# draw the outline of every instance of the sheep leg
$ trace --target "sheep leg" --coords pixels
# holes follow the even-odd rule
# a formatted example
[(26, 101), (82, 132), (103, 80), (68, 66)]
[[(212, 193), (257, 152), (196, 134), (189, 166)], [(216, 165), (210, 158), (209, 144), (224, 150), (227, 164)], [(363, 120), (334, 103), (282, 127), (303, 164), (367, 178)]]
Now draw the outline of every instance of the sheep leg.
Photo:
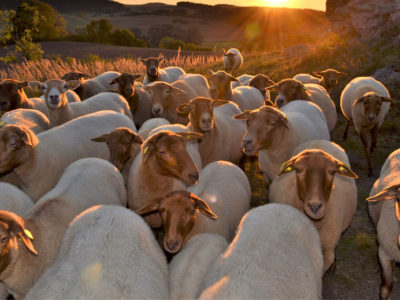
[(370, 152), (372, 153), (374, 149), (375, 148), (377, 143), (377, 139), (379, 128), (377, 124), (371, 129), (371, 145)]
[(343, 137), (343, 140), (346, 140), (347, 139), (349, 127), (352, 125), (352, 121), (351, 120), (347, 120), (347, 122), (345, 130)]
[(369, 148), (368, 144), (367, 135), (365, 131), (364, 130), (360, 132), (360, 137), (363, 144), (365, 154), (367, 159), (368, 169), (368, 176), (371, 177), (373, 176), (372, 166), (371, 161)]
[(393, 274), (394, 260), (391, 259), (386, 253), (381, 246), (379, 246), (378, 251), (379, 260), (382, 268), (382, 278), (380, 288), (380, 299), (388, 299), (391, 293), (393, 285)]
[[(326, 273), (331, 267), (335, 261), (335, 256), (334, 249), (327, 249), (323, 251), (324, 267), (324, 273)], [(333, 265), (333, 269), (332, 271), (334, 272), (336, 268), (336, 264), (334, 267)]]

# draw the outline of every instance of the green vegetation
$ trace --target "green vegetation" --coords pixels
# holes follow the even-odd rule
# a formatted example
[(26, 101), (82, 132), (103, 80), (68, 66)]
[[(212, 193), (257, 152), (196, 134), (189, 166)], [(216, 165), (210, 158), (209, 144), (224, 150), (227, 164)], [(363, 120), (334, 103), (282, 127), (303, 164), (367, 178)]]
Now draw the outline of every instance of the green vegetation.
[(186, 43), (181, 40), (176, 39), (169, 37), (164, 37), (160, 42), (159, 46), (160, 48), (171, 49), (179, 49), (179, 48), (183, 50), (202, 51), (211, 51), (212, 49), (206, 47), (198, 46), (192, 43)]

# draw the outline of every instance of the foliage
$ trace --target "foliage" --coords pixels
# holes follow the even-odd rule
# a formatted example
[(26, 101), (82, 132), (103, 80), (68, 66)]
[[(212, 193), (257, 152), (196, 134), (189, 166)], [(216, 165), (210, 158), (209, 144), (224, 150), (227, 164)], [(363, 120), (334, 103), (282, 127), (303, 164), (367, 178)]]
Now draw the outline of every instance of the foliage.
[(204, 38), (199, 28), (195, 25), (185, 26), (173, 24), (157, 24), (150, 27), (148, 31), (147, 38), (148, 42), (151, 47), (157, 47), (160, 43), (163, 38), (168, 37), (176, 39), (181, 40), (186, 43), (201, 44)]
[(136, 36), (132, 32), (127, 29), (116, 29), (112, 34), (111, 39), (111, 43), (114, 45), (128, 46), (135, 47), (146, 47), (146, 43), (145, 42), (141, 40), (136, 38)]
[(160, 48), (171, 49), (180, 49), (184, 50), (201, 51), (211, 51), (212, 49), (205, 47), (198, 46), (192, 43), (186, 43), (181, 40), (176, 39), (169, 37), (164, 37), (160, 42), (159, 46)]

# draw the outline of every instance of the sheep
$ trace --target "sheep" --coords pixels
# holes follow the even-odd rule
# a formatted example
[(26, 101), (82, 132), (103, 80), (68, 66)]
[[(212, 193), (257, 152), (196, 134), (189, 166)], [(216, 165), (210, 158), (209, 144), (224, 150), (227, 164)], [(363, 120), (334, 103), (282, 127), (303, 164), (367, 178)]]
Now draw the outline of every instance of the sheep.
[[(194, 132), (182, 132), (174, 133), (171, 131), (161, 131), (148, 137), (142, 145), (141, 150), (136, 156), (130, 170), (128, 188), (128, 207), (134, 210), (140, 209), (146, 205), (153, 202), (155, 198), (161, 197), (174, 190), (183, 189), (189, 185), (195, 184), (199, 179), (199, 171), (185, 148), (186, 143), (195, 140), (201, 139), (202, 135)], [(157, 216), (152, 216), (145, 219), (153, 227), (161, 224), (161, 219)]]
[(118, 168), (122, 175), (127, 186), (128, 183), (129, 175), (131, 166), (142, 145), (144, 140), (136, 133), (130, 129), (125, 127), (118, 127), (110, 132), (90, 140), (97, 142), (106, 142), (110, 153), (110, 162)]
[(227, 248), (228, 244), (225, 238), (218, 234), (214, 233), (203, 233), (195, 236), (185, 245), (179, 253), (175, 255), (169, 264), (169, 298), (173, 300), (188, 299), (196, 299), (200, 293), (200, 284), (208, 268), (212, 265), (214, 260)]
[[(77, 94), (72, 90), (67, 90), (66, 94), (67, 100), (70, 103), (77, 102), (81, 102), (81, 100), (78, 94)], [(43, 95), (39, 97), (41, 98), (39, 99), (43, 99), (41, 100), (45, 101), (45, 96)]]
[(238, 81), (233, 81), (232, 84), (232, 88), (235, 88), (239, 86), (250, 86), (258, 89), (263, 96), (265, 100), (269, 100), (270, 98), (270, 93), (267, 88), (268, 87), (275, 85), (275, 81), (274, 83), (268, 76), (262, 74), (258, 74), (254, 76), (245, 74), (238, 77), (237, 76)]
[(206, 80), (202, 75), (194, 74), (185, 74), (176, 81), (171, 84), (159, 81), (154, 82), (144, 87), (150, 94), (152, 99), (152, 114), (156, 117), (163, 117), (172, 123), (178, 123), (186, 125), (188, 121), (187, 117), (181, 116), (178, 114), (176, 109), (181, 105), (198, 96), (206, 97), (210, 97), (210, 94), (208, 84)]
[(75, 89), (75, 91), (79, 96), (82, 100), (89, 98), (101, 92), (110, 92), (118, 88), (116, 84), (110, 85), (110, 83), (117, 77), (121, 75), (121, 73), (113, 71), (108, 71), (101, 74), (93, 78), (86, 80), (84, 79), (90, 77), (89, 75), (79, 72), (75, 71), (71, 71), (63, 75), (61, 79), (66, 81), (75, 80), (79, 80), (79, 85)]
[(279, 109), (289, 102), (295, 100), (307, 100), (312, 102), (319, 106), (325, 115), (327, 121), (328, 127), (330, 132), (332, 132), (336, 124), (337, 120), (337, 116), (336, 107), (334, 103), (325, 89), (321, 86), (317, 84), (303, 84), (297, 80), (291, 79), (283, 79), (273, 87), (269, 87), (272, 89), (276, 87), (278, 94), (275, 100), (275, 104)]
[(380, 176), (375, 182), (367, 199), (368, 205), (369, 213), (376, 227), (378, 244), (378, 255), (380, 264), (382, 268), (380, 291), (380, 299), (388, 299), (391, 293), (393, 285), (393, 272), (394, 262), (400, 262), (399, 234), (400, 234), (399, 224), (400, 220), (399, 214), (400, 184), (400, 148), (390, 154), (383, 165), (380, 172)]
[(237, 81), (237, 79), (231, 75), (223, 71), (213, 72), (212, 70), (208, 70), (208, 76), (210, 83), (210, 90), (212, 98), (216, 100), (219, 99), (223, 100), (227, 100), (235, 102), (239, 106), (242, 111), (256, 109), (264, 104), (264, 97), (256, 88), (247, 86), (240, 86), (232, 89), (231, 85), (231, 81)]
[[(163, 245), (164, 249), (170, 253), (175, 254), (194, 236), (201, 233), (217, 233), (223, 236), (229, 243), (233, 238), (237, 227), (243, 215), (248, 211), (250, 206), (251, 192), (249, 181), (245, 173), (238, 167), (230, 162), (222, 161), (218, 161), (207, 165), (201, 172), (200, 176), (201, 180), (197, 185), (190, 186), (185, 190), (182, 189), (173, 191), (168, 194), (164, 194), (162, 198), (153, 199), (152, 202), (135, 211), (143, 216), (147, 215), (151, 216), (155, 215), (161, 217), (164, 233)], [(200, 213), (196, 215), (196, 210)]]
[(325, 140), (313, 140), (302, 144), (293, 151), (293, 157), (282, 165), (281, 170), (274, 179), (270, 187), (269, 200), (273, 203), (279, 203), (291, 205), (307, 215), (312, 220), (320, 235), (324, 259), (324, 273), (332, 266), (335, 260), (335, 250), (342, 233), (349, 226), (357, 207), (357, 189), (354, 178), (358, 177), (350, 168), (348, 158), (344, 150), (336, 144)]
[(286, 105), (280, 110), (270, 106), (264, 106), (256, 110), (250, 111), (246, 111), (233, 117), (236, 119), (249, 120), (249, 127), (243, 139), (242, 145), (244, 153), (251, 156), (259, 151), (259, 164), (264, 176), (265, 182), (268, 188), (271, 181), (279, 171), (281, 164), (290, 158), (295, 147), (306, 141), (316, 139), (330, 139), (329, 133), (325, 117), (319, 107), (312, 103), (307, 101), (292, 101)]
[(16, 109), (5, 113), (1, 118), (0, 125), (1, 127), (1, 121), (7, 124), (22, 125), (31, 130), (36, 134), (44, 131), (50, 129), (50, 122), (46, 115), (38, 110), (34, 109)]
[(126, 115), (132, 119), (132, 115), (130, 111), (129, 106), (125, 99), (119, 94), (108, 92), (102, 92), (91, 97), (82, 102), (72, 103), (67, 102), (66, 91), (69, 89), (74, 89), (80, 81), (73, 80), (66, 82), (63, 80), (55, 80), (48, 80), (43, 83), (36, 81), (30, 81), (29, 84), (30, 88), (38, 87), (44, 94), (49, 113), (49, 118), (51, 127), (58, 126), (78, 117), (98, 111), (105, 110), (112, 110)]
[(234, 74), (242, 66), (243, 62), (243, 58), (239, 50), (235, 48), (231, 48), (226, 51), (224, 49), (224, 56), (223, 61), (225, 69), (226, 72)]
[(155, 128), (163, 125), (167, 125), (171, 123), (170, 122), (163, 118), (152, 118), (144, 122), (138, 131), (138, 133), (144, 140), (148, 137), (150, 132)]
[(145, 59), (141, 59), (141, 62), (145, 65), (146, 69), (146, 73), (144, 77), (143, 84), (146, 85), (152, 82), (157, 81), (163, 81), (168, 83), (172, 83), (177, 80), (182, 75), (186, 73), (182, 68), (178, 67), (168, 67), (163, 69), (159, 67), (160, 63), (165, 58), (161, 56), (157, 58), (151, 57)]
[(238, 164), (243, 154), (241, 150), (241, 141), (244, 134), (246, 132), (247, 126), (245, 121), (239, 122), (233, 120), (233, 116), (242, 112), (235, 103), (223, 100), (213, 100), (209, 98), (198, 97), (189, 101), (189, 103), (181, 105), (178, 109), (178, 113), (189, 114), (189, 121), (188, 128), (203, 135), (202, 141), (199, 145), (199, 149), (202, 161), (204, 166), (214, 161), (221, 160), (229, 161)]
[(152, 117), (151, 106), (151, 98), (148, 92), (143, 89), (143, 85), (140, 83), (135, 83), (135, 80), (141, 76), (137, 74), (133, 75), (128, 73), (123, 73), (113, 80), (110, 84), (117, 84), (119, 94), (123, 96), (127, 101), (129, 105), (133, 120), (137, 128), (140, 128), (144, 122)]
[(223, 254), (212, 263), (204, 277), (201, 287), (203, 291), (198, 299), (322, 299), (322, 271), (323, 263), (319, 236), (316, 229), (306, 217), (295, 209), (287, 205), (273, 204), (267, 204), (253, 209), (246, 214), (241, 221), (235, 238)]
[(19, 108), (23, 108), (36, 109), (48, 116), (48, 110), (44, 100), (38, 98), (28, 98), (24, 90), (24, 88), (28, 86), (28, 82), (23, 82), (16, 80), (10, 79), (6, 79), (0, 82), (0, 116), (9, 111)]
[(129, 118), (121, 114), (110, 111), (102, 111), (81, 117), (69, 122), (41, 133), (36, 136), (32, 131), (22, 126), (12, 125), (5, 125), (0, 128), (0, 152), (2, 155), (0, 158), (0, 176), (11, 172), (17, 176), (18, 180), (18, 187), (28, 194), (34, 202), (35, 202), (55, 185), (62, 174), (63, 170), (72, 162), (85, 157), (97, 157), (105, 159), (109, 159), (109, 152), (106, 145), (90, 141), (90, 139), (109, 132), (118, 127), (127, 127), (136, 132), (135, 126)]
[[(348, 83), (342, 92), (340, 100), (341, 109), (343, 114), (347, 120), (347, 125), (344, 134), (343, 139), (347, 139), (348, 130), (350, 125), (354, 124), (356, 130), (362, 142), (368, 165), (368, 176), (372, 177), (373, 175), (371, 159), (371, 154), (376, 146), (378, 132), (384, 120), (385, 116), (389, 110), (391, 101), (389, 92), (383, 84), (371, 77), (357, 77)], [(371, 135), (371, 142), (369, 146), (367, 137), (368, 133)]]
[[(23, 218), (13, 213), (5, 211), (0, 211), (0, 230), (2, 237), (6, 242), (1, 245), (2, 249), (1, 253), (3, 264), (0, 274), (0, 280), (6, 284), (8, 288), (16, 298), (22, 298), (29, 290), (42, 273), (52, 264), (58, 252), (64, 232), (74, 217), (84, 210), (94, 205), (101, 204), (126, 205), (126, 193), (122, 177), (113, 165), (106, 161), (98, 158), (86, 158), (72, 163), (64, 172), (56, 186), (39, 200), (30, 210), (25, 213)], [(8, 248), (8, 252), (3, 250)]]
[(18, 215), (22, 215), (31, 208), (32, 208), (34, 204), (31, 198), (22, 191), (13, 185), (4, 182), (0, 182), (0, 210), (4, 210), (12, 212)]
[(308, 74), (298, 74), (292, 78), (299, 81), (304, 84), (307, 83), (314, 83), (318, 84), (322, 86), (326, 89), (329, 94), (331, 93), (333, 88), (338, 85), (338, 80), (340, 77), (347, 76), (347, 74), (336, 70), (334, 69), (328, 69), (318, 72), (313, 72), (314, 75), (319, 76), (319, 78), (313, 76)]
[(24, 299), (168, 299), (168, 271), (166, 259), (155, 239), (150, 229), (139, 216), (125, 208), (107, 205), (100, 205), (87, 209), (74, 219), (65, 234), (56, 260), (38, 280)]

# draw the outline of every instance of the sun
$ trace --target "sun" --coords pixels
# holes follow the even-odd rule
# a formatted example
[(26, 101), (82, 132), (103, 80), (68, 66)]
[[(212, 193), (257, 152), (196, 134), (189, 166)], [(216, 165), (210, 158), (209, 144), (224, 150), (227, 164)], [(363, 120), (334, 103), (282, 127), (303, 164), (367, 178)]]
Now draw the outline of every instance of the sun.
[(261, 3), (262, 1), (264, 5), (272, 7), (281, 7), (288, 3), (289, 2), (291, 1), (289, 0), (262, 0)]

